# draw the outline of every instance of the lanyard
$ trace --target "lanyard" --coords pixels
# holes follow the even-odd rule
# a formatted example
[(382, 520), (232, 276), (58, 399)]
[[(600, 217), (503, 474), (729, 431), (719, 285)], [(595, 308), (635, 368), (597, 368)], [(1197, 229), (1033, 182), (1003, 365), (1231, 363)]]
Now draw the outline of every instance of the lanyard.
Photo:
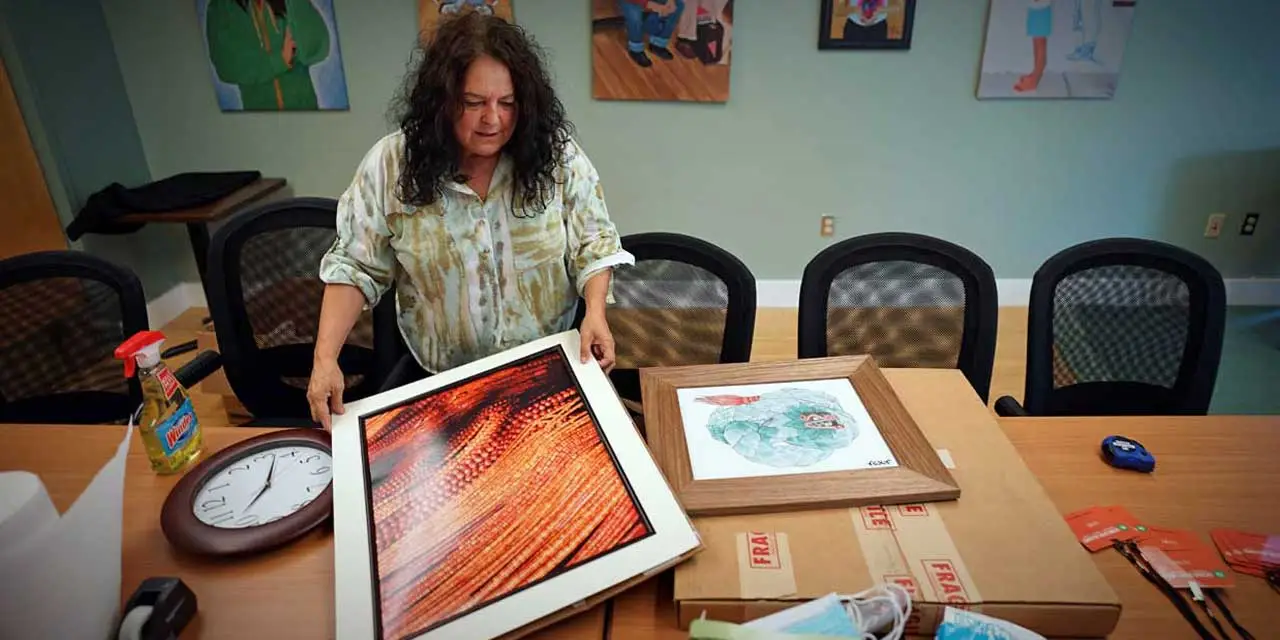
[[(1193, 600), (1208, 617), (1218, 634), (1216, 636), (1204, 626), (1180, 592), (1175, 588), (1154, 569), (1141, 554), (1136, 543), (1129, 541), (1117, 541), (1112, 542), (1114, 548), (1133, 565), (1146, 580), (1158, 588), (1170, 601), (1203, 640), (1232, 640), (1204, 598), (1205, 593), (1194, 582), (1192, 588)], [(1216, 605), (1232, 628), (1245, 640), (1256, 640), (1237, 620), (1215, 589), (1208, 589), (1207, 597)]]

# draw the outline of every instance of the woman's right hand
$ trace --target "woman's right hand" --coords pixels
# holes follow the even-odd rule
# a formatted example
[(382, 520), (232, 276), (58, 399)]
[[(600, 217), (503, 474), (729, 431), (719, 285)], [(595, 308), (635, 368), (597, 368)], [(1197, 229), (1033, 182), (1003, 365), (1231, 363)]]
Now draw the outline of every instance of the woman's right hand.
[(336, 359), (317, 360), (314, 365), (307, 392), (307, 396), (310, 406), (312, 420), (319, 423), (326, 429), (331, 429), (330, 413), (341, 415), (345, 411), (342, 400), (345, 385), (343, 374)]

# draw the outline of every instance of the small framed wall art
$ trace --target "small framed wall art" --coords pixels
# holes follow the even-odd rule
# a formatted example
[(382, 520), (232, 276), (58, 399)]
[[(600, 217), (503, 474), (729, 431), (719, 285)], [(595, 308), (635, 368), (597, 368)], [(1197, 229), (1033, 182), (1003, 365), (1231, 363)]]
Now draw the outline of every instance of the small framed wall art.
[(916, 0), (820, 0), (821, 12), (819, 39), (819, 49), (910, 49), (914, 20)]
[(694, 366), (641, 370), (641, 382), (649, 444), (688, 514), (697, 516), (949, 500), (959, 497), (959, 487), (868, 355), (783, 362)]
[(579, 335), (573, 331), (551, 336), (349, 405), (335, 421), (333, 433), (336, 628), (339, 640), (368, 639), (517, 637), (577, 612), (685, 558), (700, 548), (699, 539), (598, 363), (578, 360)]

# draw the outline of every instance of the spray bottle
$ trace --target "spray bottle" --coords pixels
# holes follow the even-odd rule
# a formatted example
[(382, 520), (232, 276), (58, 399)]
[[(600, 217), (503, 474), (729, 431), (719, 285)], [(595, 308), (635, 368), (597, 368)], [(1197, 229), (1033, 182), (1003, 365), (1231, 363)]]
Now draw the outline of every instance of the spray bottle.
[(166, 365), (161, 360), (161, 346), (166, 337), (159, 331), (143, 331), (136, 334), (117, 348), (114, 353), (116, 358), (125, 361), (125, 377), (132, 377), (136, 370), (142, 390), (143, 406), (138, 424), (142, 440), (153, 470), (159, 474), (171, 474), (181, 471), (198, 458), (202, 452), (203, 440), (189, 395)]

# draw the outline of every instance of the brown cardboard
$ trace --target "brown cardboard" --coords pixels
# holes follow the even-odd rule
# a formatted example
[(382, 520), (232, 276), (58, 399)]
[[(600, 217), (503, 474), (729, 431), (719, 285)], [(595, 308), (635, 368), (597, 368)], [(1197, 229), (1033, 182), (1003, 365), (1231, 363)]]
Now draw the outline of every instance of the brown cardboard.
[[(990, 413), (957, 370), (885, 370), (886, 377), (933, 447), (946, 450), (963, 493), (957, 501), (875, 508), (824, 510), (693, 519), (704, 543), (704, 551), (675, 570), (674, 593), (682, 629), (705, 611), (710, 618), (741, 623), (832, 592), (853, 594), (889, 580), (902, 584), (922, 599), (909, 632), (932, 635), (945, 603), (957, 604), (1020, 624), (1048, 637), (1103, 637), (1113, 630), (1120, 616), (1120, 601)], [(795, 593), (765, 597), (743, 592), (744, 574), (759, 574), (746, 578), (747, 590), (794, 580)], [(740, 535), (767, 534), (741, 552)], [(786, 540), (785, 555), (774, 541)]]

